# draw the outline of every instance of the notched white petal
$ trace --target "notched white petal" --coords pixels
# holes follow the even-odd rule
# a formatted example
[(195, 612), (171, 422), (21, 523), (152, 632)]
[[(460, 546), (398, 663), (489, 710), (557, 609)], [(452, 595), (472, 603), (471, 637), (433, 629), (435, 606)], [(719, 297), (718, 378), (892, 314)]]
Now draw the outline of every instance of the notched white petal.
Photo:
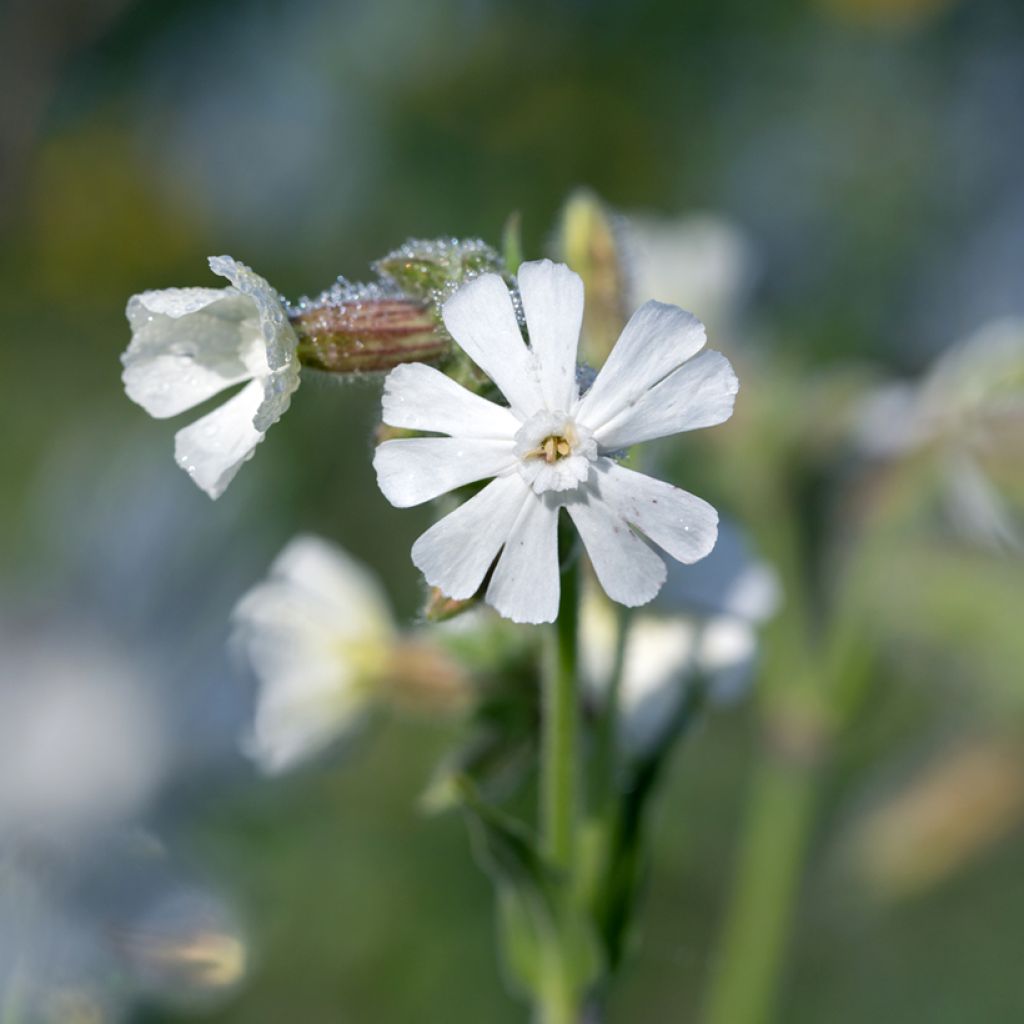
[(595, 436), (605, 450), (623, 449), (642, 442), (719, 424), (729, 419), (732, 414), (739, 382), (728, 360), (718, 351), (704, 351), (680, 367), (595, 432)]
[(227, 387), (253, 377), (253, 359), (259, 348), (252, 326), (253, 307), (249, 300), (232, 289), (195, 289), (152, 291), (133, 296), (127, 304), (126, 314), (132, 330), (131, 342), (121, 358), (124, 367), (122, 378), (128, 396), (155, 418), (170, 417), (201, 403)]
[(587, 490), (565, 505), (578, 530), (600, 584), (610, 598), (623, 605), (634, 607), (645, 604), (654, 598), (664, 583), (667, 572), (664, 561), (631, 529), (628, 523), (593, 490)]
[(179, 431), (175, 437), (175, 457), (178, 465), (185, 469), (199, 487), (215, 500), (221, 495), (241, 467), (251, 456), (264, 435), (253, 426), (253, 416), (263, 398), (263, 389), (259, 381), (251, 381), (236, 395), (212, 412)]
[(537, 360), (523, 341), (509, 291), (503, 279), (498, 274), (484, 274), (464, 285), (443, 305), (442, 314), (447, 330), (475, 364), (495, 382), (519, 420), (527, 418), (544, 405)]
[(576, 368), (577, 350), (584, 309), (584, 288), (582, 278), (563, 264), (557, 264), (545, 259), (521, 264), (517, 278), (531, 346), (538, 360), (543, 394), (550, 410), (570, 410), (578, 396), (576, 386)]
[(595, 432), (623, 410), (637, 402), (645, 393), (698, 352), (706, 342), (705, 327), (695, 316), (677, 307), (650, 300), (640, 307), (629, 320), (591, 388), (581, 401), (577, 417)]
[(503, 616), (516, 622), (536, 624), (554, 621), (558, 613), (560, 581), (557, 545), (558, 503), (549, 495), (538, 496), (530, 492), (513, 525), (486, 592), (486, 601)]
[(423, 503), (466, 484), (503, 473), (514, 465), (513, 440), (484, 440), (467, 438), (425, 437), (387, 441), (377, 447), (373, 461), (379, 487), (389, 501), (397, 507), (409, 507)]
[(688, 564), (703, 558), (713, 549), (717, 536), (718, 514), (709, 503), (673, 485), (622, 467), (607, 459), (600, 459), (595, 465), (595, 478), (599, 497), (619, 516), (637, 529), (678, 561)]
[(413, 544), (412, 559), (430, 585), (438, 587), (449, 597), (460, 601), (475, 594), (509, 535), (529, 495), (528, 487), (515, 473), (492, 481), (481, 491), (431, 527)]
[(472, 393), (438, 370), (425, 364), (414, 363), (399, 365), (389, 373), (385, 381), (382, 403), (383, 422), (395, 427), (462, 437), (499, 439), (512, 437), (521, 424), (509, 410)]

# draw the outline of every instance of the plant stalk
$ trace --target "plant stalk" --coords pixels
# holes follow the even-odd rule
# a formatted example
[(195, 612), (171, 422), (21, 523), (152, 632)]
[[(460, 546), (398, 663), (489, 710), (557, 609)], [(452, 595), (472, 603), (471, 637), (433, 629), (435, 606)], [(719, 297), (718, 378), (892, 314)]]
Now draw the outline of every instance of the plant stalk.
[[(563, 875), (563, 896), (567, 910), (575, 889), (579, 793), (578, 622), (579, 591), (577, 567), (573, 565), (563, 573), (558, 619), (551, 630), (544, 682), (541, 748), (541, 830), (544, 852), (551, 865)], [(552, 948), (549, 981), (541, 995), (536, 1015), (539, 1024), (579, 1024), (581, 995), (569, 977), (567, 950)]]

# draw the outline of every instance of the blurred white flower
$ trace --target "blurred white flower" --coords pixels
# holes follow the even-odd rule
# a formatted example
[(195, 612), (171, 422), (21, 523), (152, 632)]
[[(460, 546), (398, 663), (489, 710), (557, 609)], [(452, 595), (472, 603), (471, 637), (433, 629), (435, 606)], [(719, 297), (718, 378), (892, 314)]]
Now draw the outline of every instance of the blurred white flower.
[(0, 638), (0, 827), (6, 835), (40, 831), (49, 834), (79, 834), (123, 821), (141, 809), (160, 783), (166, 766), (159, 706), (134, 668), (92, 639), (76, 638), (69, 631), (53, 630), (33, 642), (7, 635)]
[(982, 465), (986, 455), (1003, 447), (1014, 460), (1021, 451), (1024, 422), (1024, 318), (1008, 317), (989, 323), (939, 357), (919, 384), (887, 384), (870, 393), (859, 406), (854, 425), (854, 440), (862, 454), (874, 459), (898, 459), (924, 451), (939, 457), (945, 480), (948, 507), (955, 525), (966, 535), (991, 546), (1024, 550), (1024, 534), (1005, 499)]
[(651, 298), (699, 312), (714, 337), (727, 334), (754, 279), (755, 262), (750, 241), (738, 225), (713, 213), (696, 213), (676, 218), (663, 218), (645, 215), (630, 216), (624, 223), (623, 249), (630, 272), (635, 307), (643, 299)]
[(343, 550), (317, 537), (306, 535), (292, 539), (271, 566), (267, 580), (252, 588), (240, 601), (235, 609), (233, 641), (260, 682), (253, 727), (243, 746), (266, 773), (280, 773), (326, 748), (330, 743), (358, 728), (374, 699), (374, 682), (386, 668), (396, 630), (385, 598), (374, 577)]
[(50, 1024), (111, 1024), (128, 1018), (131, 1008), (142, 999), (184, 1011), (211, 1007), (232, 990), (245, 975), (246, 944), (229, 905), (209, 888), (181, 878), (154, 837), (132, 830), (112, 830), (89, 844), (25, 844), (0, 842), (0, 1015), (5, 1020)]
[(374, 463), (382, 493), (398, 508), (420, 504), (464, 485), (494, 477), (486, 487), (422, 535), (412, 549), (413, 560), (430, 584), (456, 600), (474, 595), (497, 558), (485, 597), (501, 614), (518, 622), (551, 622), (557, 615), (560, 584), (557, 547), (558, 510), (565, 507), (580, 533), (599, 581), (612, 599), (631, 607), (651, 601), (666, 579), (665, 563), (638, 535), (638, 530), (680, 562), (691, 563), (707, 555), (716, 542), (717, 512), (706, 502), (674, 486), (619, 466), (616, 456), (633, 444), (723, 422), (731, 415), (738, 384), (729, 362), (718, 352), (702, 352), (706, 332), (697, 318), (673, 306), (649, 301), (633, 315), (590, 389), (580, 398), (575, 360), (583, 312), (583, 281), (565, 266), (544, 260), (521, 265), (517, 279), (531, 344), (524, 344), (509, 290), (500, 276), (486, 273), (461, 288), (442, 308), (446, 327), (467, 354), (493, 380), (510, 405), (503, 407), (470, 393), (444, 374), (420, 363), (399, 367), (386, 378), (382, 419), (391, 426), (450, 435), (386, 441), (377, 448)]
[(246, 385), (217, 409), (177, 432), (175, 439), (175, 460), (212, 499), (220, 496), (269, 429), (287, 409), (300, 380), (296, 338), (281, 300), (265, 279), (229, 257), (221, 256), (209, 259), (211, 270), (232, 282), (228, 288), (175, 288), (141, 293), (130, 298), (126, 312), (132, 331), (132, 340), (122, 356), (124, 386), (129, 397), (156, 418), (172, 417), (193, 407), (235, 384)]
[[(619, 713), (624, 746), (639, 757), (656, 747), (671, 727), (690, 686), (698, 676), (707, 687), (709, 700), (720, 705), (737, 701), (746, 691), (753, 676), (758, 646), (758, 628), (776, 612), (781, 600), (780, 582), (773, 567), (753, 558), (739, 529), (723, 521), (715, 549), (705, 560), (692, 567), (672, 565), (665, 587), (651, 610), (636, 614), (629, 621), (622, 666)], [(583, 604), (580, 628), (581, 656), (585, 683), (599, 701), (607, 691), (615, 662), (619, 624), (613, 608), (594, 587), (589, 589)]]

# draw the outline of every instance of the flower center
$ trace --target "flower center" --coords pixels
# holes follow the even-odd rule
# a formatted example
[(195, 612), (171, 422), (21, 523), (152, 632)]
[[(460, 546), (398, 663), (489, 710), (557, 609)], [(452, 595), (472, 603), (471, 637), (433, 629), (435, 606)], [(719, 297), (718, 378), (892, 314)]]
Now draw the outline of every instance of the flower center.
[(523, 454), (522, 459), (539, 458), (550, 464), (570, 455), (572, 450), (572, 446), (569, 440), (562, 435), (552, 434), (545, 438), (539, 446)]
[(515, 453), (520, 458), (519, 471), (538, 494), (550, 490), (562, 491), (575, 488), (588, 477), (591, 462), (597, 457), (597, 446), (589, 431), (577, 424), (566, 413), (543, 411), (531, 418), (517, 431)]

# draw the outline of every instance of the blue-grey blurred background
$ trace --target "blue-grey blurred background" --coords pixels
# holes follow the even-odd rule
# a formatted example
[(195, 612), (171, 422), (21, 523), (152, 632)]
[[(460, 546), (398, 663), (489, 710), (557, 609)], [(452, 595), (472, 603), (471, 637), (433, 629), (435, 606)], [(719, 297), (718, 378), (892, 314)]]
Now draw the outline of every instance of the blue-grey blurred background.
[[(585, 184), (617, 209), (649, 218), (710, 215), (743, 241), (743, 284), (729, 300), (732, 342), (810, 385), (827, 372), (915, 380), (947, 349), (990, 321), (1024, 313), (1024, 10), (1017, 0), (720, 0), (608, 2), (240, 2), (236, 0), (9, 0), (0, 13), (0, 487), (0, 685), (93, 675), (105, 681), (97, 700), (78, 692), (36, 775), (98, 773), (120, 816), (114, 836), (54, 835), (29, 800), (5, 843), (0, 965), (15, 980), (33, 955), (52, 966), (63, 998), (44, 1020), (275, 1022), (521, 1021), (525, 1012), (505, 997), (493, 951), (491, 891), (473, 864), (459, 816), (424, 818), (415, 803), (449, 737), (448, 727), (389, 721), (328, 764), (273, 783), (260, 778), (236, 749), (252, 698), (224, 650), (230, 608), (295, 531), (311, 529), (342, 543), (380, 571), (401, 615), (414, 615), (420, 593), (407, 551), (431, 513), (391, 510), (377, 492), (368, 461), (377, 397), (373, 384), (308, 385), (224, 497), (212, 504), (172, 462), (172, 430), (125, 399), (119, 377), (127, 296), (146, 288), (221, 284), (206, 271), (206, 256), (230, 252), (291, 297), (319, 291), (340, 275), (367, 280), (369, 263), (409, 237), (478, 236), (497, 244), (507, 214), (520, 211), (527, 256), (544, 252), (567, 194)], [(1024, 902), (1024, 767), (1004, 727), (1020, 722), (1019, 683), (1013, 636), (1022, 613), (1019, 552), (1001, 563), (998, 606), (965, 623), (957, 593), (993, 593), (985, 577), (952, 575), (917, 637), (950, 636), (957, 658), (909, 643), (898, 668), (879, 669), (869, 698), (824, 773), (779, 1020), (948, 1024), (1024, 1020), (1019, 958)], [(750, 702), (713, 716), (674, 761), (661, 801), (642, 941), (612, 1002), (613, 1020), (691, 1020), (714, 957), (757, 731)], [(122, 968), (102, 960), (111, 932), (166, 902), (179, 898), (164, 919), (205, 913), (224, 942), (178, 985), (161, 966), (129, 1003), (81, 1002), (73, 981), (118, 993)], [(920, 784), (954, 836), (941, 870), (891, 896), (874, 874), (849, 867), (865, 819)], [(1003, 794), (977, 833), (958, 839), (959, 808), (982, 805), (993, 790)], [(748, 522), (723, 487), (706, 494), (760, 536), (773, 524)], [(956, 774), (964, 743), (982, 758), (982, 771)], [(99, 739), (79, 742), (89, 711), (100, 720)], [(8, 992), (4, 1023), (20, 1024), (17, 993)], [(61, 707), (68, 694), (42, 685), (36, 695)]]

